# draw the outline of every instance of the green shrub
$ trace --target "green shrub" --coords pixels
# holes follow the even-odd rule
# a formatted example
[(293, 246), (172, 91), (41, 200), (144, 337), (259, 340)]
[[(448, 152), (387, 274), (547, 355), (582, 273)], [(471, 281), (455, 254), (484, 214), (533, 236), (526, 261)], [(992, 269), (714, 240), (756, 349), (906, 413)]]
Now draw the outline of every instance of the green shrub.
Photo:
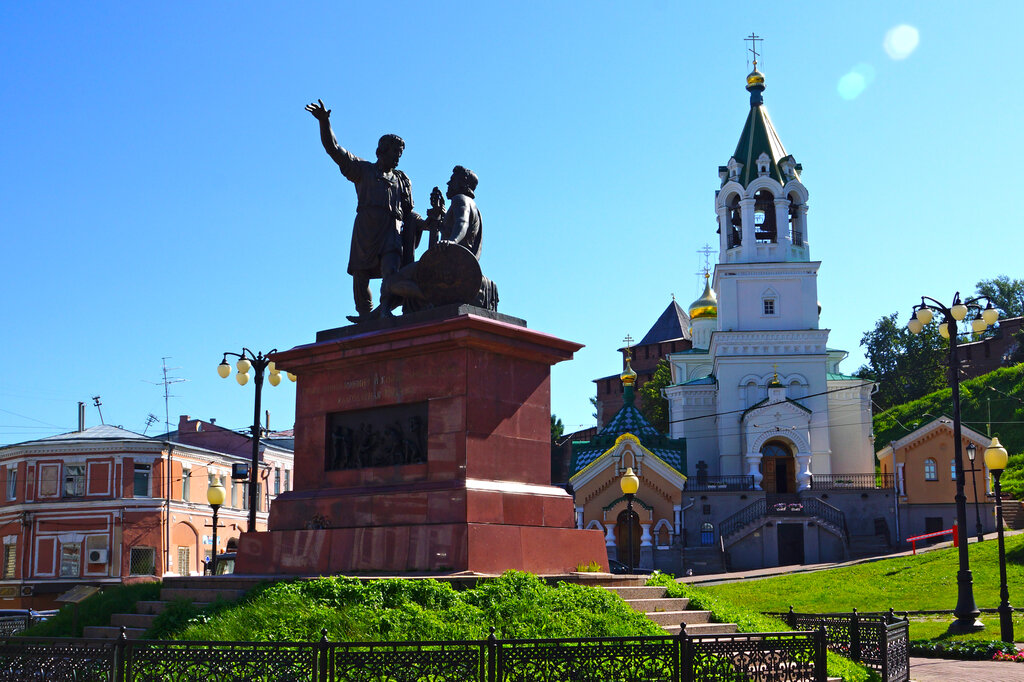
[(332, 577), (267, 584), (259, 587), (236, 604), (208, 614), (184, 611), (173, 617), (178, 627), (164, 636), (192, 640), (317, 641), (326, 627), (329, 639), (336, 641), (388, 641), (486, 639), (492, 624), (500, 638), (547, 638), (653, 635), (663, 634), (662, 629), (606, 590), (564, 583), (551, 587), (533, 575), (511, 571), (495, 579), (482, 581), (474, 588), (458, 592), (449, 583), (432, 580), (383, 579), (364, 582), (348, 577)]
[(910, 654), (914, 656), (966, 660), (991, 660), (996, 653), (1016, 654), (1017, 650), (1015, 645), (1001, 641), (953, 640), (946, 641), (935, 639), (931, 640), (914, 640), (910, 642)]

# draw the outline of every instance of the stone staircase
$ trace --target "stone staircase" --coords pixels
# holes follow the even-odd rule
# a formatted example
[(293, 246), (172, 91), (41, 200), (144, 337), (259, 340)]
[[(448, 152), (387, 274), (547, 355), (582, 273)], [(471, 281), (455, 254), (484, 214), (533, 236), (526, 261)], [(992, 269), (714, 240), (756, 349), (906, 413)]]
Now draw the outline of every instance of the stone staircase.
[(136, 613), (127, 613), (113, 614), (109, 626), (88, 626), (83, 629), (83, 637), (88, 638), (112, 639), (118, 637), (123, 626), (127, 639), (139, 639), (171, 602), (183, 599), (190, 600), (200, 608), (218, 599), (233, 601), (238, 599), (260, 581), (253, 579), (241, 579), (229, 577), (167, 577), (164, 581), (158, 601), (136, 601)]
[(679, 634), (680, 624), (685, 622), (687, 633), (693, 635), (716, 634), (727, 634), (737, 632), (737, 625), (730, 623), (711, 623), (711, 611), (689, 610), (688, 606), (689, 600), (685, 598), (666, 598), (666, 588), (657, 586), (632, 586), (628, 587), (604, 587), (608, 590), (617, 595), (635, 610), (645, 614), (650, 620), (659, 625), (669, 634)]
[(880, 535), (851, 535), (849, 545), (849, 559), (856, 559), (890, 554), (893, 550), (890, 546), (887, 538)]

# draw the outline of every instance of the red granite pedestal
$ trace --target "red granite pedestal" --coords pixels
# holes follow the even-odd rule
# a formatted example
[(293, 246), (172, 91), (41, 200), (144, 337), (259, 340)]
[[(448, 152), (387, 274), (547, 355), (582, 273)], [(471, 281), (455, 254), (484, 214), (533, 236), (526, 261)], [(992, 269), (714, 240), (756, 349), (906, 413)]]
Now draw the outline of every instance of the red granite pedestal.
[[(277, 354), (277, 366), (297, 374), (294, 489), (277, 497), (270, 508), (269, 531), (241, 535), (235, 570), (241, 574), (293, 574), (459, 572), (497, 573), (511, 568), (539, 573), (562, 573), (593, 561), (608, 568), (602, 532), (576, 529), (573, 500), (564, 490), (550, 485), (550, 365), (570, 359), (580, 345), (533, 331), (514, 321), (463, 306), (440, 318), (395, 322), (373, 331), (354, 333), (355, 327), (321, 333), (319, 342)], [(380, 410), (417, 404), (426, 414), (426, 462), (336, 470), (328, 457), (330, 420), (353, 411)]]

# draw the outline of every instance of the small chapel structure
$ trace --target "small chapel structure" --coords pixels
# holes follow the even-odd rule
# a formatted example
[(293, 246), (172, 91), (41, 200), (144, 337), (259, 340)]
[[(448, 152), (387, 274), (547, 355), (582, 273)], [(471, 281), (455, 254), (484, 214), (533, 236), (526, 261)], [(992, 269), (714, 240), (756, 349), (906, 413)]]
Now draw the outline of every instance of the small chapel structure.
[[(671, 520), (673, 550), (656, 554), (646, 566), (699, 572), (830, 561), (881, 551), (894, 544), (895, 498), (891, 477), (876, 476), (872, 433), (871, 382), (841, 373), (840, 364), (848, 353), (828, 346), (829, 329), (820, 328), (817, 278), (820, 261), (811, 260), (811, 237), (807, 219), (808, 191), (801, 179), (803, 168), (784, 147), (763, 103), (765, 80), (756, 63), (746, 82), (751, 107), (734, 153), (718, 171), (720, 185), (715, 194), (719, 256), (712, 272), (706, 272), (704, 292), (687, 310), (689, 347), (665, 354), (673, 378), (663, 393), (669, 404), (669, 440), (685, 444), (674, 481), (684, 478)], [(588, 507), (591, 492), (583, 469), (574, 469), (572, 480), (581, 524), (606, 530), (607, 547), (612, 548), (612, 525), (619, 521)], [(609, 477), (625, 466), (611, 448), (603, 454)], [(653, 491), (645, 497), (643, 467), (638, 498), (657, 497)]]

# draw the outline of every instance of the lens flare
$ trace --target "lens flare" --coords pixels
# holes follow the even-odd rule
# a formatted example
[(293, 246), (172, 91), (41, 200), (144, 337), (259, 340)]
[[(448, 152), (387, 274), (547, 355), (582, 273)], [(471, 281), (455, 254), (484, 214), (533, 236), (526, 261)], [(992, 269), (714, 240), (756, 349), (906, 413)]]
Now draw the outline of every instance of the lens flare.
[(910, 56), (917, 49), (919, 42), (919, 32), (917, 28), (904, 24), (893, 27), (886, 33), (883, 44), (885, 50), (889, 57), (895, 60), (901, 60)]

